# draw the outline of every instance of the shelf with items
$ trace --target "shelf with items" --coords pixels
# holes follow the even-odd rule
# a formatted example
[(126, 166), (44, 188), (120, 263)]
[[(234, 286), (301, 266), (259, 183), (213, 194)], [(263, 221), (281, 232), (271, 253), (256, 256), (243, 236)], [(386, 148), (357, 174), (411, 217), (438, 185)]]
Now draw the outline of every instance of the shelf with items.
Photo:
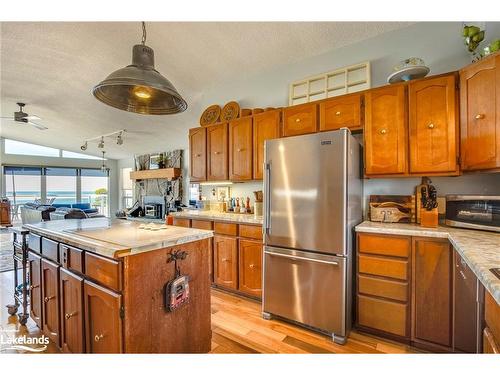
[(175, 179), (181, 176), (181, 168), (164, 168), (162, 169), (152, 169), (148, 170), (134, 171), (130, 172), (130, 178), (133, 180), (157, 179)]

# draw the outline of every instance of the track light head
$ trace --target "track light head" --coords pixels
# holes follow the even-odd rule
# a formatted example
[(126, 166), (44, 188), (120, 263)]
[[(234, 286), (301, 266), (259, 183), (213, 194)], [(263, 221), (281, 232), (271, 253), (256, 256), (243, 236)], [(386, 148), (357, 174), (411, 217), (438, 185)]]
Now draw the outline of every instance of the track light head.
[(123, 143), (123, 141), (122, 132), (120, 132), (117, 137), (117, 145), (122, 145)]
[(88, 142), (86, 140), (85, 143), (80, 147), (82, 151), (86, 151), (88, 146)]
[(98, 143), (98, 147), (99, 149), (103, 149), (104, 147), (104, 137), (101, 137), (101, 141)]

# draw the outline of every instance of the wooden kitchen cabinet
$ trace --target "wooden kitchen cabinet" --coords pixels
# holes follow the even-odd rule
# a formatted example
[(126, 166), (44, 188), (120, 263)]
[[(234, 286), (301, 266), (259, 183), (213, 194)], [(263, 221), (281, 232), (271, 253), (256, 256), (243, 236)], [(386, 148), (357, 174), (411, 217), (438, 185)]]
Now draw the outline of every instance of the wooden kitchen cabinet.
[(408, 173), (407, 152), (407, 117), (406, 94), (406, 86), (402, 84), (398, 84), (367, 91), (365, 94), (365, 113), (364, 136), (365, 164), (365, 173), (368, 176), (387, 175), (404, 175)]
[(42, 304), (41, 271), (41, 257), (30, 251), (28, 259), (29, 261), (29, 269), (30, 281), (29, 294), (30, 316), (35, 322), (38, 327), (42, 327)]
[(281, 111), (267, 111), (253, 116), (253, 179), (258, 180), (263, 179), (264, 171), (264, 142), (267, 140), (275, 139), (280, 137), (280, 131)]
[(207, 130), (203, 126), (198, 128), (190, 129), (189, 132), (190, 163), (190, 181), (194, 182), (205, 181), (207, 178), (207, 159), (206, 155), (207, 143)]
[(86, 349), (87, 353), (118, 353), (122, 352), (122, 328), (121, 305), (121, 295), (98, 285), (85, 279), (84, 284), (84, 298), (85, 320), (86, 324), (85, 328), (86, 344)]
[(461, 155), (462, 167), (463, 171), (484, 170), (494, 170), (500, 168), (500, 112), (500, 64), (500, 54), (496, 54), (469, 65), (460, 71), (460, 112), (461, 134)]
[(413, 307), (412, 332), (412, 341), (431, 347), (436, 350), (446, 350), (452, 346), (452, 295), (453, 291), (452, 258), (453, 254), (451, 246), (447, 240), (424, 238), (413, 238), (412, 271), (412, 303)]
[(244, 293), (252, 295), (261, 298), (262, 292), (262, 254), (263, 246), (261, 241), (239, 239), (239, 290)]
[(85, 347), (84, 324), (83, 293), (83, 278), (61, 267), (60, 272), (60, 306), (61, 328), (61, 347), (64, 352), (71, 353), (85, 353)]
[(238, 289), (238, 255), (237, 238), (219, 235), (215, 235), (213, 239), (214, 261), (214, 283), (219, 286), (235, 290)]
[(60, 347), (60, 321), (59, 298), (59, 266), (51, 261), (45, 259), (41, 259), (42, 310), (42, 332)]
[(253, 146), (252, 137), (253, 133), (251, 117), (243, 117), (229, 123), (229, 179), (232, 181), (237, 181), (252, 180), (253, 176), (252, 170), (253, 162)]
[(228, 124), (222, 124), (214, 125), (206, 127), (207, 135), (207, 179), (210, 181), (217, 181), (228, 180)]
[(283, 111), (283, 137), (314, 133), (318, 130), (317, 122), (318, 118), (318, 109), (316, 103), (308, 103), (285, 108)]
[(362, 98), (361, 94), (353, 94), (333, 98), (321, 102), (319, 106), (320, 119), (319, 126), (319, 131), (337, 130), (343, 127), (346, 127), (352, 129), (358, 129), (362, 128)]
[(418, 80), (409, 83), (409, 148), (410, 174), (423, 174), (427, 175), (438, 174), (458, 174), (458, 94), (456, 82), (457, 78), (455, 73), (428, 79)]
[(487, 290), (485, 293), (484, 309), (486, 326), (483, 333), (483, 352), (485, 353), (500, 354), (500, 305), (496, 302), (491, 294)]

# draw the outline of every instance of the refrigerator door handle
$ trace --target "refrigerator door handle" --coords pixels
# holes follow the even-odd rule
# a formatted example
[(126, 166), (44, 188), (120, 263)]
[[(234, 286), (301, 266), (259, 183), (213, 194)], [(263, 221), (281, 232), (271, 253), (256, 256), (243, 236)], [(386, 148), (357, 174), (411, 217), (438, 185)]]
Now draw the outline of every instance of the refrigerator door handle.
[(288, 258), (296, 260), (301, 260), (313, 262), (326, 264), (333, 265), (338, 265), (339, 263), (338, 262), (321, 260), (320, 259), (308, 258), (297, 256), (288, 255), (279, 253), (269, 252), (265, 252), (265, 254), (272, 256), (276, 256), (281, 257)]
[(270, 163), (265, 163), (264, 167), (265, 169), (265, 194), (264, 198), (265, 202), (264, 211), (265, 209), (264, 222), (264, 228), (265, 234), (269, 234), (270, 232), (270, 195), (271, 191), (270, 186)]

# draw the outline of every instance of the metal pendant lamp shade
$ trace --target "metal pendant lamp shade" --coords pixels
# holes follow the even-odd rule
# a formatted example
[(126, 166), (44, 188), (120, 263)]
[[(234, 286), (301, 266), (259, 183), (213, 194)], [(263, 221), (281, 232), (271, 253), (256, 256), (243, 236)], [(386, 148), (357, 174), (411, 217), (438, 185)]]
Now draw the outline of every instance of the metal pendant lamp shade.
[(103, 103), (116, 108), (127, 111), (141, 114), (160, 115), (173, 114), (183, 112), (187, 107), (187, 103), (177, 91), (170, 81), (160, 74), (154, 67), (154, 54), (153, 49), (145, 45), (145, 27), (143, 23), (143, 44), (138, 44), (133, 47), (133, 51), (132, 64), (127, 66), (112, 73), (103, 81), (94, 87), (92, 91), (94, 96)]

